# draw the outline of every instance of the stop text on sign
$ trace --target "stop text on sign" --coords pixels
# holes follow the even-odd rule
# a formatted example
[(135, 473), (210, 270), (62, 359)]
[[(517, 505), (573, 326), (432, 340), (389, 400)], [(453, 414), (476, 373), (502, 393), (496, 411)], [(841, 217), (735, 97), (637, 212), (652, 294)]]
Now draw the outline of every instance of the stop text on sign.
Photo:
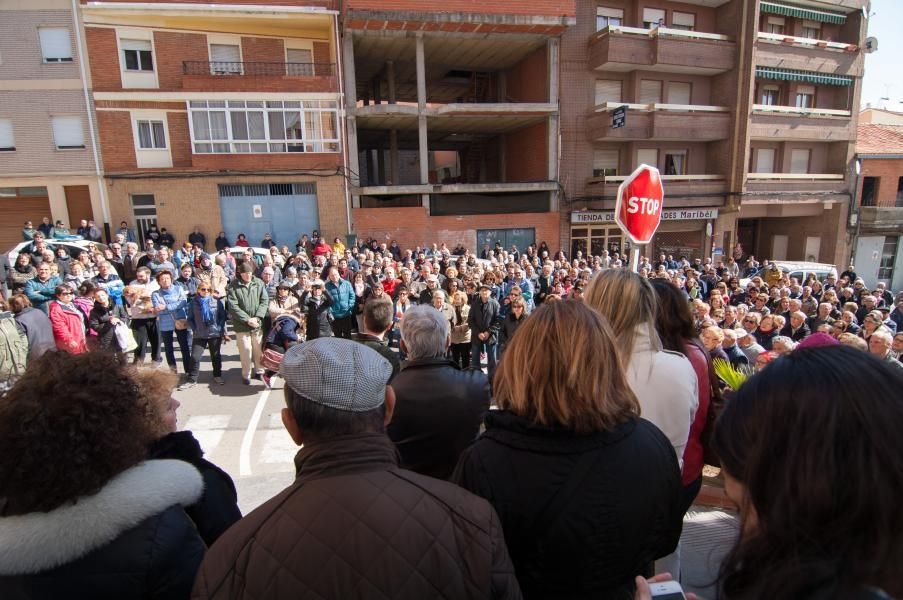
[(630, 197), (627, 203), (627, 212), (631, 214), (638, 213), (642, 215), (646, 214), (650, 215), (654, 215), (660, 212), (661, 207), (661, 203), (659, 200), (652, 198), (646, 198)]

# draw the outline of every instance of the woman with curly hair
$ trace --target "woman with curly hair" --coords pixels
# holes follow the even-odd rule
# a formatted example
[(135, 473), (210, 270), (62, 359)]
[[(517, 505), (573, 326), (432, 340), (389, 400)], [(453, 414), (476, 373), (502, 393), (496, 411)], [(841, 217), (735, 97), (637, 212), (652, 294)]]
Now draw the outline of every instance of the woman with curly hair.
[(774, 361), (764, 374), (756, 374), (741, 387), (719, 418), (712, 438), (722, 461), (726, 493), (740, 508), (740, 535), (721, 567), (719, 597), (731, 600), (770, 598), (776, 600), (903, 598), (903, 516), (898, 497), (903, 485), (903, 447), (899, 433), (903, 428), (903, 405), (900, 401), (903, 371), (864, 352), (841, 346), (799, 349)]
[(35, 362), (7, 395), (0, 399), (0, 479), (3, 483), (0, 504), (0, 597), (39, 599), (72, 598), (187, 598), (205, 551), (204, 542), (183, 507), (193, 505), (201, 498), (205, 481), (195, 467), (181, 460), (148, 460), (148, 446), (159, 436), (147, 416), (137, 379), (110, 354), (49, 352)]

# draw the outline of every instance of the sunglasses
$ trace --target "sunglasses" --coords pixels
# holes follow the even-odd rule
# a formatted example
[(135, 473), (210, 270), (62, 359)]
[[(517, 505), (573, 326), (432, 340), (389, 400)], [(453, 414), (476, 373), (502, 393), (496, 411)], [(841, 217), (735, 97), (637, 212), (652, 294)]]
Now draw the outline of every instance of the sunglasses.
[(205, 287), (201, 287), (197, 288), (197, 291), (211, 291), (211, 288)]
[(61, 296), (70, 296), (74, 295), (74, 292), (70, 291), (65, 291), (58, 294)]

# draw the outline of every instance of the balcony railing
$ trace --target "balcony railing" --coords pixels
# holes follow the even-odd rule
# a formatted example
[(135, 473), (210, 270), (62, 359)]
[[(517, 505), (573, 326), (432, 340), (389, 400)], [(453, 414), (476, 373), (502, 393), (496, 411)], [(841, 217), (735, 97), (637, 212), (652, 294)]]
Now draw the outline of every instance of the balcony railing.
[[(665, 182), (688, 182), (711, 181), (722, 181), (725, 179), (723, 175), (700, 174), (694, 175), (686, 174), (684, 175), (661, 175), (661, 180)], [(621, 183), (629, 177), (626, 175), (620, 175), (616, 176), (592, 177), (587, 183), (591, 184), (606, 183)]]
[(689, 39), (717, 41), (733, 41), (729, 36), (711, 33), (659, 27), (648, 29), (644, 28), (610, 25), (609, 27), (599, 30), (594, 34), (594, 38), (599, 38), (610, 33), (632, 34), (653, 37), (671, 37)]
[(611, 112), (625, 105), (629, 110), (650, 112), (663, 111), (692, 112), (731, 112), (729, 107), (701, 105), (691, 105), (660, 103), (640, 104), (635, 103), (613, 102), (610, 101), (594, 107), (593, 112)]
[(850, 118), (853, 114), (848, 110), (844, 110), (817, 108), (811, 108), (788, 106), (754, 104), (752, 109), (756, 112), (760, 112), (782, 114), (787, 114), (797, 116), (828, 117), (841, 117)]
[(842, 174), (820, 174), (798, 173), (747, 173), (747, 180), (764, 181), (843, 181), (845, 176)]
[(295, 77), (330, 76), (334, 74), (334, 63), (303, 63), (281, 62), (240, 62), (218, 61), (183, 61), (183, 75), (243, 76), (258, 77), (288, 76)]
[(794, 44), (814, 48), (852, 52), (858, 51), (859, 47), (855, 44), (850, 44), (817, 39), (813, 39), (781, 34), (776, 34), (764, 32), (757, 32), (758, 39), (773, 42)]

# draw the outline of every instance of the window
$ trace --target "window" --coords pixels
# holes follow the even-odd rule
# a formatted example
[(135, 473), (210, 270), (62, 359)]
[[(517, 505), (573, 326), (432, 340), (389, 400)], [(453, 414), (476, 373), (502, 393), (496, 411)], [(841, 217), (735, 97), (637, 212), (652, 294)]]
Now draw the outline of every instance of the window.
[(242, 70), (240, 46), (236, 44), (210, 44), (210, 66), (212, 74), (217, 75), (242, 74)]
[(165, 149), (166, 145), (164, 123), (157, 120), (138, 120), (137, 125), (139, 149)]
[(815, 101), (815, 90), (814, 86), (799, 86), (797, 89), (795, 105), (797, 108), (810, 109), (814, 107)]
[(601, 105), (607, 102), (622, 102), (622, 81), (616, 80), (596, 80), (595, 85), (595, 105)]
[(640, 89), (640, 96), (639, 103), (642, 104), (661, 103), (662, 99), (662, 81), (652, 80), (641, 80)]
[(302, 152), (338, 152), (340, 148), (337, 125), (337, 103), (333, 100), (308, 100), (298, 101), (190, 101), (189, 105), (192, 142), (195, 153), (267, 153)]
[(154, 69), (151, 42), (147, 40), (141, 40), (121, 39), (120, 43), (123, 53), (123, 61), (125, 66), (125, 70), (130, 71), (152, 72)]
[(877, 278), (880, 280), (892, 281), (893, 277), (894, 266), (897, 253), (899, 238), (898, 236), (886, 236), (884, 242)]
[(618, 175), (619, 159), (619, 150), (595, 150), (593, 164), (593, 177), (599, 178), (600, 177), (614, 176)]
[(658, 167), (658, 149), (641, 149), (637, 151), (637, 166), (644, 164), (655, 167)]
[(774, 173), (775, 151), (776, 150), (768, 148), (755, 149), (755, 167), (753, 172), (758, 173)]
[(43, 62), (48, 63), (73, 62), (73, 57), (71, 47), (70, 34), (69, 29), (64, 27), (43, 27), (38, 29), (43, 59)]
[(623, 22), (623, 17), (624, 13), (622, 9), (597, 6), (596, 28), (598, 32), (610, 26), (615, 27), (621, 26)]
[(298, 49), (290, 48), (286, 50), (287, 63), (286, 66), (286, 74), (292, 76), (310, 76), (314, 75), (313, 55), (311, 49)]
[(691, 105), (691, 95), (692, 87), (690, 83), (678, 82), (671, 82), (668, 87), (668, 104), (687, 105)]
[(810, 149), (793, 149), (791, 152), (791, 158), (790, 173), (795, 174), (804, 174), (809, 172)]
[(671, 28), (680, 30), (693, 31), (695, 30), (695, 15), (690, 13), (686, 13), (674, 11), (672, 14), (672, 21)]
[(82, 122), (81, 116), (53, 116), (51, 119), (53, 134), (57, 149), (81, 149), (85, 148)]
[(5, 151), (16, 151), (14, 138), (12, 121), (9, 119), (0, 119), (0, 152)]
[(666, 13), (664, 9), (644, 8), (643, 13), (643, 27), (647, 29), (652, 29), (660, 26), (664, 26)]
[(876, 206), (878, 192), (880, 181), (880, 177), (864, 177), (862, 186), (861, 205), (867, 207)]
[(802, 37), (809, 39), (820, 39), (821, 35), (821, 25), (819, 22), (815, 21), (804, 20), (802, 26)]
[(896, 207), (903, 207), (903, 177), (898, 178), (898, 186), (896, 198)]
[(665, 153), (665, 175), (686, 175), (686, 168), (687, 150), (680, 150), (676, 151), (672, 150)]
[(775, 106), (780, 104), (780, 90), (778, 86), (766, 85), (761, 88), (760, 100), (760, 104), (770, 106)]
[(784, 17), (780, 17), (768, 16), (766, 23), (766, 32), (773, 34), (781, 35), (784, 33), (785, 21)]

